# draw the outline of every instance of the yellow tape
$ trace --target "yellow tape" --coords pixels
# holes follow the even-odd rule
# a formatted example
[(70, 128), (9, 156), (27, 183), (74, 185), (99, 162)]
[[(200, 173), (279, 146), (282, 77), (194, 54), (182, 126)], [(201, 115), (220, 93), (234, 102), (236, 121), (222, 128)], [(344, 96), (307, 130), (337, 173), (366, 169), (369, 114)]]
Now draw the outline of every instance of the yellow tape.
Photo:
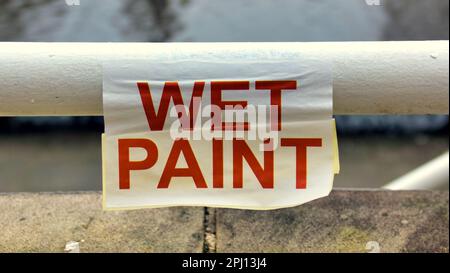
[(336, 125), (335, 119), (333, 119), (333, 143), (334, 149), (333, 147), (334, 152), (333, 165), (333, 169), (335, 174), (339, 174), (340, 170), (339, 152)]

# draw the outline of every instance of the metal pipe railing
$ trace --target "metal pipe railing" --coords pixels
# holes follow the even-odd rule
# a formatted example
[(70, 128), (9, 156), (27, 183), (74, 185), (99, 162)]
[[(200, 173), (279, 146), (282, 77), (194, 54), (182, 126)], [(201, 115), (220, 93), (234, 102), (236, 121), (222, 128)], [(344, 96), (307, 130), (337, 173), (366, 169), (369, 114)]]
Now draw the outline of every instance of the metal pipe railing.
[[(449, 41), (418, 41), (416, 42), (344, 42), (322, 43), (295, 43), (299, 50), (310, 56), (330, 61), (333, 66), (333, 101), (335, 114), (448, 114), (449, 104)], [(161, 48), (185, 46), (197, 47), (206, 45), (189, 43), (182, 44), (126, 43), (0, 43), (0, 116), (33, 116), (102, 115), (102, 61), (112, 59), (142, 59), (150, 52)], [(279, 43), (280, 51), (285, 43)], [(211, 47), (219, 44), (207, 44)]]
[(440, 156), (432, 160), (412, 171), (398, 178), (393, 181), (382, 187), (383, 189), (394, 190), (430, 190), (444, 188), (449, 182), (449, 151)]

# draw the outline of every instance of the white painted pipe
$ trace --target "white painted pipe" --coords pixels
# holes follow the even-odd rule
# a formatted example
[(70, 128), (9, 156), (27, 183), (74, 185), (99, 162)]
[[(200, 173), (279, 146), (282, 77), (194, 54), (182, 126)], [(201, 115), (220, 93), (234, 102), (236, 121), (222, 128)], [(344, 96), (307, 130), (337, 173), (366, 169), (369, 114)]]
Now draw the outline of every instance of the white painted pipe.
[[(297, 43), (299, 49), (306, 54), (331, 61), (333, 65), (334, 114), (448, 114), (449, 104), (449, 41), (418, 41), (416, 42), (365, 42)], [(162, 46), (166, 47), (191, 46), (195, 48), (196, 44), (107, 43), (0, 43), (0, 116), (95, 115), (102, 115), (102, 61), (109, 59), (139, 59)], [(283, 43), (279, 43), (279, 48), (283, 51)], [(213, 47), (218, 44), (209, 44)]]
[(429, 190), (438, 189), (443, 187), (449, 183), (449, 152), (446, 153), (431, 161), (410, 172), (391, 182), (384, 186), (383, 185), (383, 189), (394, 190)]

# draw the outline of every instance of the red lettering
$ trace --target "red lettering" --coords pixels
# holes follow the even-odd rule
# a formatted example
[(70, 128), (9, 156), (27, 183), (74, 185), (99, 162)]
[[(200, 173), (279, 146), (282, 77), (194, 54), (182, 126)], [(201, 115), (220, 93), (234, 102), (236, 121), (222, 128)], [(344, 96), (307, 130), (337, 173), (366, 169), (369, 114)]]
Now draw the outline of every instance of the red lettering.
[[(236, 106), (240, 106), (243, 108), (247, 108), (247, 101), (222, 101), (222, 91), (225, 90), (235, 91), (240, 90), (249, 90), (249, 81), (211, 81), (211, 104), (216, 105), (225, 111), (227, 105), (235, 107)], [(247, 122), (240, 123), (234, 122), (222, 122), (222, 131), (231, 130), (236, 130), (236, 128), (242, 129), (246, 131), (249, 130), (249, 123)], [(214, 130), (214, 127), (211, 129)]]
[(322, 147), (322, 139), (316, 138), (281, 138), (281, 146), (288, 147), (296, 147), (296, 189), (306, 189), (307, 183), (307, 147)]
[[(160, 179), (159, 183), (157, 187), (160, 188), (168, 188), (170, 182), (173, 177), (192, 177), (193, 180), (197, 188), (207, 188), (207, 185), (201, 171), (192, 149), (188, 141), (184, 139), (181, 139), (174, 142), (167, 161)], [(176, 168), (179, 157), (182, 152), (188, 166), (187, 168)]]
[[(270, 98), (271, 102), (270, 102), (272, 106), (277, 106), (278, 112), (277, 118), (277, 122), (278, 126), (274, 126), (272, 122), (271, 130), (276, 130), (281, 131), (282, 126), (282, 115), (281, 117), (282, 110), (281, 91), (286, 90), (293, 90), (297, 89), (297, 82), (294, 80), (288, 80), (284, 81), (255, 81), (255, 88), (258, 90), (270, 90)], [(271, 118), (271, 122), (276, 119)]]
[(223, 188), (223, 140), (213, 139), (213, 187), (216, 188)]
[[(158, 150), (156, 144), (152, 141), (148, 139), (119, 139), (118, 142), (119, 164), (119, 189), (130, 189), (130, 170), (142, 170), (150, 168), (156, 163), (158, 156)], [(147, 156), (144, 160), (140, 161), (130, 161), (130, 148), (141, 148), (146, 150)]]
[[(179, 114), (181, 112), (184, 117), (188, 117), (185, 111), (180, 88), (177, 82), (166, 82), (164, 86), (157, 114), (155, 110), (149, 85), (147, 82), (138, 82), (137, 85), (150, 130), (155, 131), (160, 131), (163, 129), (169, 108), (170, 101), (172, 100)], [(194, 109), (193, 101), (196, 97), (200, 99), (202, 96), (205, 83), (201, 81), (194, 83), (193, 92), (190, 104), (190, 111), (189, 115), (190, 119), (190, 124), (189, 128), (185, 126), (182, 129), (192, 129), (194, 124), (194, 121), (198, 113), (199, 109)], [(181, 106), (183, 107), (176, 107)]]
[(256, 176), (262, 187), (266, 189), (274, 187), (274, 178), (273, 161), (274, 159), (273, 150), (268, 151), (264, 151), (264, 168), (261, 167), (256, 158), (249, 147), (244, 140), (233, 139), (233, 188), (243, 188), (243, 158), (245, 158), (248, 164)]

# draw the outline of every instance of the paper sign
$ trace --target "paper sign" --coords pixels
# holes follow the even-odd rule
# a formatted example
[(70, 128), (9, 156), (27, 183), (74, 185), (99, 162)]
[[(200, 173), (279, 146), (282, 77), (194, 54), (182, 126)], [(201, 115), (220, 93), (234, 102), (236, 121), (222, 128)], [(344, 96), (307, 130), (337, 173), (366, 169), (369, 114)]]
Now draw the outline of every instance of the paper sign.
[(105, 62), (103, 66), (103, 89), (105, 132), (102, 140), (103, 150), (103, 203), (105, 209), (126, 209), (171, 206), (203, 206), (257, 209), (272, 209), (298, 205), (328, 195), (332, 188), (334, 175), (339, 169), (334, 121), (332, 117), (332, 85), (331, 64), (304, 54), (292, 43), (233, 44), (225, 43), (203, 44), (155, 44), (149, 47), (145, 58)]

